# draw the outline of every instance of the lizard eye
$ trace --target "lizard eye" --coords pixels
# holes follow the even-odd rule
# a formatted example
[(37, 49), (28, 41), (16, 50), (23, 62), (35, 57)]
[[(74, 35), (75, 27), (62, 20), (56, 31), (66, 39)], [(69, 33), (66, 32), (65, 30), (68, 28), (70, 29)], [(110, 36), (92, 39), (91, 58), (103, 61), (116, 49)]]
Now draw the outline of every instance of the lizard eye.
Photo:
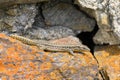
[(91, 51), (90, 50), (88, 47), (84, 46), (83, 45), (82, 49), (87, 50)]

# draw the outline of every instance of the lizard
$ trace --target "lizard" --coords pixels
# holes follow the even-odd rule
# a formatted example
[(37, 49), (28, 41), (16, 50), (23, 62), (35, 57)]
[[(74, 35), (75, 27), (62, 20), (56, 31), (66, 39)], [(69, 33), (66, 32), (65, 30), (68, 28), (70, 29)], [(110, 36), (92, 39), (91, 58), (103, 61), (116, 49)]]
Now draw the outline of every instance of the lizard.
[(72, 52), (81, 52), (82, 53), (84, 51), (90, 51), (90, 49), (86, 46), (82, 44), (63, 44), (51, 43), (50, 41), (42, 40), (32, 40), (28, 38), (26, 38), (22, 36), (11, 34), (9, 36), (22, 42), (26, 44), (36, 46), (43, 50), (48, 51), (53, 51), (57, 52), (60, 51), (58, 52), (65, 51), (66, 51), (73, 55), (74, 53)]

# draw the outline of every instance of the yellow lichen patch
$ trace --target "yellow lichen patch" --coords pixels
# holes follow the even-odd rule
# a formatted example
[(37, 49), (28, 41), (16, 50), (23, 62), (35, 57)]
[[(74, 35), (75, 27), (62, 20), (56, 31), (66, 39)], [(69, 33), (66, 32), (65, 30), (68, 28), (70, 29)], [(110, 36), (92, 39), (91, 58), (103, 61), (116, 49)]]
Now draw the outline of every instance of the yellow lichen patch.
[(41, 64), (40, 67), (41, 70), (48, 70), (52, 68), (52, 64), (49, 62), (45, 62)]
[[(81, 53), (79, 54), (75, 53), (75, 55), (72, 55), (67, 52), (46, 52), (43, 50), (42, 50), (35, 46), (26, 45), (19, 41), (8, 37), (4, 35), (2, 35), (3, 40), (2, 38), (1, 40), (0, 38), (2, 45), (0, 45), (1, 51), (2, 52), (1, 56), (1, 60), (0, 67), (3, 74), (0, 73), (1, 74), (0, 76), (2, 80), (4, 79), (15, 80), (51, 80), (61, 80), (66, 77), (68, 78), (66, 79), (72, 79), (72, 77), (82, 77), (79, 75), (75, 75), (78, 73), (82, 74), (87, 73), (86, 71), (87, 70), (92, 73), (91, 75), (97, 74), (93, 73), (88, 69), (86, 68), (89, 68), (89, 66), (93, 66), (91, 65), (95, 63), (95, 62), (92, 56), (91, 57), (91, 53), (87, 53), (83, 54)], [(4, 36), (6, 38), (4, 41)], [(84, 69), (87, 69), (86, 70), (85, 71), (84, 73)], [(82, 71), (79, 70), (83, 69)], [(85, 67), (85, 68), (82, 67), (86, 66)]]
[[(117, 72), (120, 71), (120, 58), (118, 58), (117, 56), (116, 57), (114, 56), (109, 58), (109, 59), (106, 59), (106, 65), (108, 65), (108, 66), (111, 65), (114, 68), (114, 72)], [(108, 63), (108, 62), (110, 62)], [(120, 56), (119, 57), (120, 57)], [(120, 72), (119, 73), (120, 73)]]
[(2, 61), (1, 59), (0, 62), (0, 73), (4, 73), (6, 70), (5, 66)]
[(3, 76), (2, 75), (1, 80), (7, 80), (7, 76)]
[(35, 64), (32, 62), (29, 63), (30, 67), (33, 67), (31, 68), (35, 69)]
[(69, 70), (70, 69), (72, 74), (78, 73), (77, 72), (77, 71), (75, 67), (71, 66), (69, 66)]
[(9, 37), (8, 40), (9, 38), (10, 42), (16, 42), (16, 40), (12, 38)]
[(0, 49), (3, 49), (3, 45), (0, 44)]
[(0, 38), (9, 38), (4, 34), (0, 33)]
[(39, 80), (51, 80), (49, 76), (47, 74), (43, 73), (36, 79)]
[(50, 76), (51, 80), (61, 80), (63, 78), (60, 74), (58, 70), (54, 70), (54, 71), (50, 73)]
[(30, 80), (34, 78), (32, 74), (28, 74), (24, 77), (27, 79), (29, 78)]
[(12, 48), (8, 48), (6, 52), (8, 57), (10, 57), (8, 59), (20, 60), (18, 53), (15, 49), (14, 47), (10, 47)]
[[(96, 62), (91, 53), (90, 52), (86, 52), (85, 54), (84, 52), (84, 56), (83, 54), (84, 58), (85, 62), (84, 60), (85, 64), (87, 64), (92, 63), (93, 65), (93, 63), (96, 64)], [(91, 60), (91, 61), (90, 62), (90, 60)]]
[(63, 72), (67, 70), (68, 68), (68, 64), (67, 63), (65, 64), (60, 67), (60, 71)]
[(9, 55), (13, 54), (13, 53), (15, 50), (15, 48), (13, 47), (7, 49), (7, 54)]
[(52, 57), (48, 57), (49, 52), (48, 54), (48, 52), (44, 52), (43, 51), (44, 55), (43, 54), (41, 60), (44, 61), (47, 59), (49, 59), (50, 63), (51, 62), (53, 61)]
[(15, 50), (20, 51), (18, 52), (24, 54), (28, 53), (27, 48), (27, 46), (23, 44), (23, 45), (19, 43), (18, 43), (14, 44), (14, 46)]
[(97, 47), (98, 48), (95, 52), (95, 56), (98, 61), (99, 65), (100, 68), (104, 68), (107, 72), (109, 77), (110, 77), (110, 80), (115, 80), (119, 78), (120, 79), (119, 75), (120, 73), (120, 48), (119, 50), (118, 46), (102, 46), (102, 48), (100, 47), (101, 48)]
[(19, 67), (13, 64), (10, 64), (6, 65), (6, 67), (7, 71), (5, 73), (10, 76), (11, 76), (15, 75), (18, 71)]

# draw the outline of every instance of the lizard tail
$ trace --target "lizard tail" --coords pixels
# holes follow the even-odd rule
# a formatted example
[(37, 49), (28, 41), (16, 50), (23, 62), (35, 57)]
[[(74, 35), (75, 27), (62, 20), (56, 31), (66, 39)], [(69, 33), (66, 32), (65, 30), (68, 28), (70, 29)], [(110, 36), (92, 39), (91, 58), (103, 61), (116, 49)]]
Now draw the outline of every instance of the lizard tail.
[(14, 34), (10, 34), (9, 36), (22, 42), (26, 44), (36, 46), (36, 42), (27, 38), (17, 35)]

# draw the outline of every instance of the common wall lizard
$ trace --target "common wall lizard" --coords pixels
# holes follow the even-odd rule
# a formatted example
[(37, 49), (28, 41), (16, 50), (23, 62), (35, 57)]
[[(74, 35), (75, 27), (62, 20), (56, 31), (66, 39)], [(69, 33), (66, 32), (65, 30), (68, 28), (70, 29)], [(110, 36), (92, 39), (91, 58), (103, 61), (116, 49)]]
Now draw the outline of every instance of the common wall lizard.
[(28, 38), (27, 38), (17, 35), (12, 34), (10, 35), (9, 36), (22, 42), (29, 45), (33, 45), (39, 47), (41, 49), (48, 51), (57, 51), (55, 52), (60, 51), (66, 51), (71, 53), (72, 55), (74, 51), (75, 52), (81, 52), (81, 53), (85, 51), (90, 51), (90, 49), (86, 46), (82, 44), (74, 44), (76, 45), (72, 44), (69, 44), (65, 45), (67, 44), (63, 44), (51, 43), (50, 41), (40, 40), (32, 40)]

